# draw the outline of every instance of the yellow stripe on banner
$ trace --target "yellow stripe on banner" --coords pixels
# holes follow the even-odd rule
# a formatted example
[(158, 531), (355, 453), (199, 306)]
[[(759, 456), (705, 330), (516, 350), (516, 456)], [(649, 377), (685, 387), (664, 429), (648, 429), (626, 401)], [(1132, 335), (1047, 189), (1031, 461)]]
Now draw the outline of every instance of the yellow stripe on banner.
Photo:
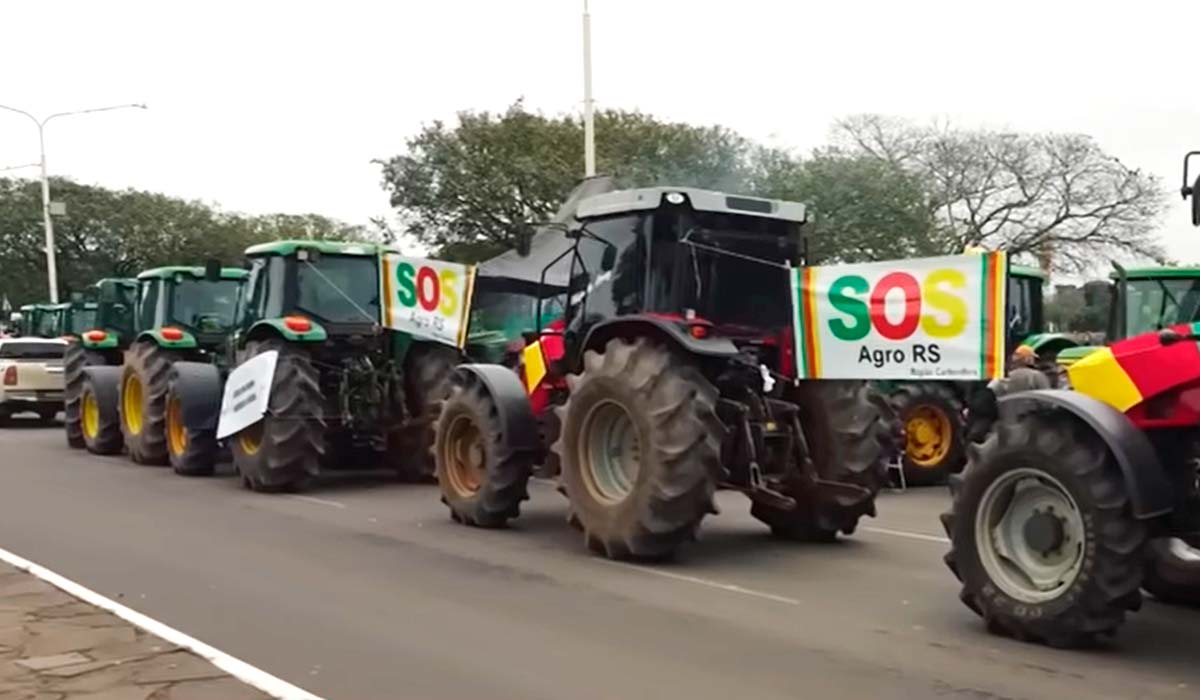
[(1109, 404), (1123, 412), (1142, 401), (1142, 395), (1116, 359), (1110, 347), (1104, 347), (1090, 353), (1067, 368), (1069, 379), (1073, 389)]
[(392, 302), (391, 275), (391, 267), (386, 255), (381, 253), (380, 256), (380, 266), (383, 303), (383, 312), (382, 325), (387, 328), (392, 326)]
[(1004, 377), (1008, 359), (1005, 350), (1007, 330), (1006, 318), (1007, 266), (1006, 254), (998, 251), (995, 255), (995, 263), (997, 272), (995, 276), (995, 286), (993, 290), (994, 304), (995, 305), (993, 318), (998, 320), (994, 325), (994, 336), (992, 340), (996, 361), (994, 378)]
[(525, 347), (522, 352), (522, 359), (527, 393), (532, 393), (547, 373), (546, 367), (539, 341)]
[(464, 348), (468, 335), (471, 306), (476, 270), (476, 266), (468, 266), (467, 271), (463, 304), (463, 309), (459, 321), (460, 325), (457, 337), (457, 347), (460, 349)]

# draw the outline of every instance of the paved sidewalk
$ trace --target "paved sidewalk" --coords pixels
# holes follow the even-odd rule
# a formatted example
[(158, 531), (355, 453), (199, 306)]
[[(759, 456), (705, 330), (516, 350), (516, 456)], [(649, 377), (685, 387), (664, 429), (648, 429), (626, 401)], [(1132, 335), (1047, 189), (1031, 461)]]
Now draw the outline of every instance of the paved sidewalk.
[(84, 602), (8, 564), (0, 563), (0, 700), (257, 700), (269, 697), (239, 681), (196, 654), (147, 633), (119, 617)]

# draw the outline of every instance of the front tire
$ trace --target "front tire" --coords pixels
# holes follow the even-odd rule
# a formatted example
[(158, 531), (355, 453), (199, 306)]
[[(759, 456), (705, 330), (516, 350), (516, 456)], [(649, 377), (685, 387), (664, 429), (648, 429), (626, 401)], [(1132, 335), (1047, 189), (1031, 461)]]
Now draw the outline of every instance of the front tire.
[(1147, 528), (1134, 518), (1119, 470), (1102, 439), (1071, 415), (1055, 410), (1039, 410), (998, 420), (995, 432), (981, 445), (973, 445), (965, 473), (951, 477), (953, 509), (941, 517), (952, 546), (944, 561), (962, 583), (961, 600), (987, 621), (990, 630), (1022, 639), (1060, 646), (1087, 645), (1116, 632), (1128, 611), (1139, 608)]
[(904, 426), (905, 440), (902, 462), (906, 484), (916, 486), (944, 484), (949, 474), (960, 471), (965, 459), (963, 404), (951, 385), (931, 382), (918, 382), (900, 385), (891, 396), (892, 406)]
[(495, 402), (483, 381), (473, 374), (466, 374), (460, 385), (454, 386), (442, 407), (436, 428), (434, 449), (436, 454), (437, 478), (443, 501), (450, 509), (452, 519), (463, 524), (487, 528), (500, 528), (519, 515), (521, 502), (528, 499), (527, 484), (532, 472), (533, 455), (513, 450), (506, 440), (503, 423)]
[(437, 467), (434, 457), (435, 433), (436, 425), (443, 401), (448, 397), (451, 389), (451, 378), (455, 367), (463, 361), (458, 349), (436, 343), (422, 343), (413, 347), (405, 361), (404, 376), (405, 398), (412, 425), (397, 431), (403, 435), (389, 436), (389, 463), (403, 480), (411, 482), (429, 481), (434, 477)]
[(1192, 606), (1200, 606), (1200, 550), (1194, 546), (1197, 542), (1187, 542), (1178, 538), (1165, 537), (1152, 541), (1148, 550), (1148, 559), (1143, 588), (1158, 600), (1168, 604)]
[(187, 425), (184, 417), (183, 406), (178, 378), (173, 374), (169, 382), (166, 398), (165, 427), (169, 462), (176, 474), (183, 476), (208, 476), (214, 474), (218, 451), (218, 447), (214, 431), (210, 429), (201, 429)]
[(714, 495), (721, 474), (720, 447), (725, 431), (715, 411), (718, 392), (695, 367), (646, 340), (611, 339), (601, 353), (591, 349), (584, 354), (584, 373), (568, 377), (571, 395), (562, 409), (562, 433), (554, 448), (562, 462), (562, 485), (570, 502), (571, 520), (583, 531), (586, 544), (593, 551), (614, 559), (661, 559), (669, 556), (684, 542), (693, 539), (705, 514), (715, 512)]
[(109, 394), (101, 390), (90, 376), (84, 374), (81, 380), (79, 399), (81, 433), (87, 452), (99, 455), (113, 455), (121, 452), (123, 445), (123, 436), (120, 425), (119, 402), (115, 390), (110, 400), (103, 400)]
[(169, 463), (165, 425), (166, 397), (171, 364), (179, 358), (178, 353), (165, 349), (150, 341), (135, 342), (126, 354), (121, 383), (120, 412), (124, 442), (132, 462), (148, 465), (165, 465)]
[(325, 450), (323, 410), (323, 399), (318, 375), (307, 350), (278, 338), (250, 341), (242, 354), (242, 361), (271, 350), (279, 353), (272, 384), (268, 412), (260, 421), (230, 437), (230, 446), (234, 463), (245, 487), (257, 492), (274, 492), (298, 490), (319, 472), (319, 465)]
[(64, 356), (64, 425), (68, 446), (74, 448), (83, 448), (87, 445), (82, 432), (80, 398), (83, 381), (83, 369), (90, 366), (108, 365), (108, 359), (104, 353), (86, 348), (78, 341), (74, 341), (69, 344)]

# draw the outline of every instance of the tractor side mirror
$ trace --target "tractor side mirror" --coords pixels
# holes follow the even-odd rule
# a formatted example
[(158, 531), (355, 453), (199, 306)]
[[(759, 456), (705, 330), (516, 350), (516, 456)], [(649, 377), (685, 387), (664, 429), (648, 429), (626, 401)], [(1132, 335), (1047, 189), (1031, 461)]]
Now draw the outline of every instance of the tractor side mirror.
[(205, 264), (205, 271), (204, 275), (206, 280), (210, 282), (215, 282), (221, 279), (222, 266), (220, 260), (214, 259), (208, 259)]
[(1200, 226), (1200, 195), (1196, 194), (1200, 191), (1200, 177), (1199, 175), (1190, 188), (1191, 202), (1191, 218), (1194, 226)]
[(602, 272), (608, 272), (613, 270), (616, 264), (617, 258), (617, 249), (613, 246), (609, 245), (605, 247), (603, 252), (600, 266)]
[(1185, 155), (1183, 166), (1183, 172), (1182, 185), (1180, 191), (1182, 196), (1185, 200), (1190, 197), (1192, 198), (1191, 215), (1193, 226), (1200, 226), (1200, 175), (1189, 184), (1189, 164), (1193, 156), (1200, 156), (1200, 151), (1191, 151)]

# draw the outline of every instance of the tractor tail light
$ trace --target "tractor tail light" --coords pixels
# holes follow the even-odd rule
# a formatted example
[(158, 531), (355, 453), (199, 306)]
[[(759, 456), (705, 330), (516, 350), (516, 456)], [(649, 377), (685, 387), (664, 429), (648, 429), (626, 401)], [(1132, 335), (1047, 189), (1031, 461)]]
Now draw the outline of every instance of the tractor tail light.
[(171, 327), (165, 327), (161, 329), (160, 334), (163, 339), (170, 341), (178, 341), (183, 339), (184, 335), (182, 329)]
[(308, 318), (301, 316), (288, 316), (283, 319), (285, 327), (294, 332), (303, 333), (312, 330), (312, 324)]
[(94, 342), (99, 342), (105, 340), (108, 334), (103, 330), (95, 329), (97, 330), (91, 330), (84, 333), (84, 338), (89, 341)]
[(708, 328), (706, 325), (698, 324), (689, 325), (689, 332), (692, 337), (698, 339), (705, 339), (708, 335)]
[(6, 386), (14, 386), (18, 383), (17, 376), (17, 369), (16, 365), (9, 365), (6, 369), (3, 376), (3, 384)]

